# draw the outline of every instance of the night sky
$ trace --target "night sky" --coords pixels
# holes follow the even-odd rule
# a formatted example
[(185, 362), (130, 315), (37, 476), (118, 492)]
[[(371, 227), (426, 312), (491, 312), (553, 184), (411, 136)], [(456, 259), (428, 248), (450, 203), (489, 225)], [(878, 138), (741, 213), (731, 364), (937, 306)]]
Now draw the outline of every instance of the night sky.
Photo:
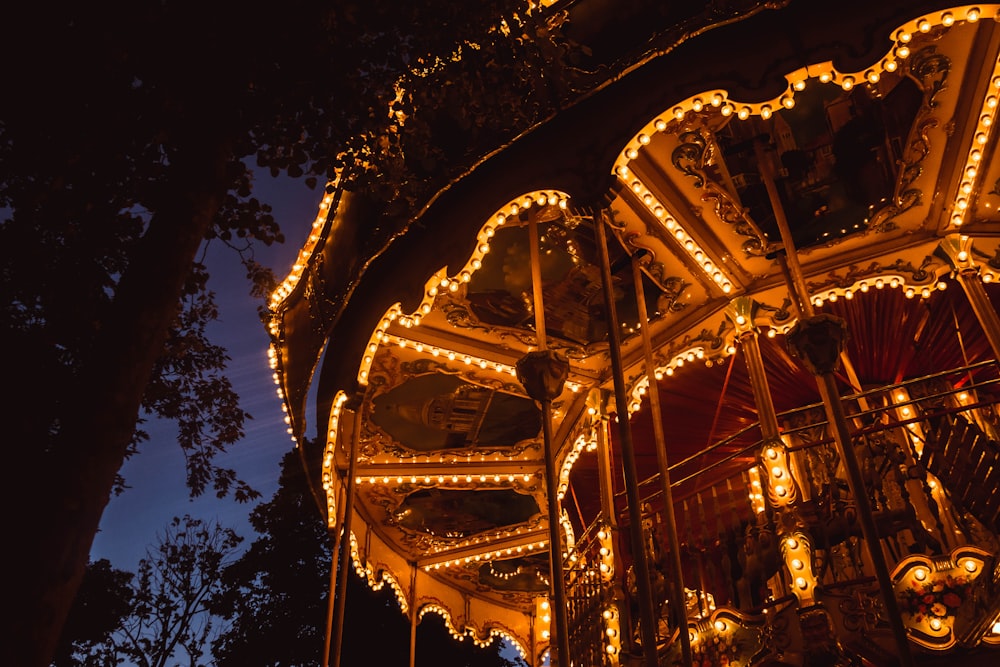
[[(227, 374), (240, 397), (243, 409), (254, 417), (245, 424), (246, 436), (217, 461), (221, 466), (230, 467), (263, 496), (256, 502), (239, 504), (231, 497), (217, 499), (211, 489), (192, 502), (185, 484), (183, 455), (176, 439), (176, 427), (170, 422), (147, 422), (145, 428), (151, 437), (121, 470), (130, 489), (109, 501), (91, 551), (91, 560), (108, 559), (117, 568), (135, 572), (139, 561), (174, 516), (190, 515), (234, 529), (245, 538), (244, 547), (256, 538), (247, 518), (257, 502), (269, 501), (277, 487), (280, 458), (292, 447), (267, 358), (268, 336), (256, 313), (259, 302), (249, 295), (249, 284), (235, 251), (214, 240), (207, 259), (211, 275), (209, 286), (215, 292), (221, 318), (209, 329), (211, 342), (227, 347), (231, 359)], [(255, 249), (256, 260), (274, 271), (279, 281), (287, 275), (315, 217), (323, 191), (309, 189), (300, 181), (280, 180), (263, 173), (255, 178), (254, 193), (263, 202), (270, 203), (287, 241), (283, 244)]]

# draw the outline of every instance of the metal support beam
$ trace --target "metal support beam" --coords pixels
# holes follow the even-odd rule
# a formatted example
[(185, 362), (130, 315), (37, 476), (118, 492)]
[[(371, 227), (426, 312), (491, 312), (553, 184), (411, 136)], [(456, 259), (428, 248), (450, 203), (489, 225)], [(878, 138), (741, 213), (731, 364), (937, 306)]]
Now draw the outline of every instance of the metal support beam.
[[(533, 363), (530, 354), (517, 363), (518, 377), (526, 387), (528, 394), (540, 404), (545, 465), (546, 494), (549, 531), (550, 597), (556, 622), (555, 641), (550, 644), (551, 665), (561, 667), (570, 667), (568, 612), (561, 546), (561, 532), (556, 465), (557, 449), (553, 441), (552, 418), (552, 394), (560, 394), (568, 368), (568, 362), (561, 377), (548, 377), (549, 383), (541, 376), (559, 362), (551, 355), (546, 355), (547, 345), (542, 278), (539, 251), (540, 242), (537, 217), (531, 216), (528, 224), (534, 312), (539, 357)], [(543, 356), (548, 356), (549, 368), (544, 368)]]
[(350, 554), (350, 539), (352, 528), (356, 480), (355, 474), (360, 440), (363, 402), (360, 395), (355, 395), (353, 399), (354, 420), (346, 485), (346, 494), (344, 516), (339, 543), (339, 560), (337, 590), (335, 601), (335, 615), (333, 649), (333, 667), (340, 667), (341, 661), (343, 634), (343, 626), (346, 607), (346, 593)]
[(659, 475), (664, 502), (664, 514), (670, 555), (671, 607), (679, 632), (683, 665), (693, 665), (693, 660), (690, 635), (688, 631), (681, 556), (669, 471), (669, 458), (667, 454), (658, 382), (656, 376), (651, 337), (651, 328), (648, 316), (641, 270), (637, 257), (633, 256), (631, 264), (633, 281), (637, 304), (646, 370), (649, 386), (648, 391)]
[(649, 569), (642, 533), (642, 524), (640, 500), (638, 490), (638, 476), (635, 455), (627, 409), (628, 399), (626, 390), (618, 329), (618, 322), (604, 219), (605, 211), (597, 212), (594, 221), (598, 255), (600, 262), (608, 332), (609, 353), (611, 361), (625, 478), (626, 495), (628, 504), (630, 541), (639, 597), (642, 654), (646, 667), (657, 667), (656, 620), (653, 608)]
[(906, 629), (903, 623), (857, 457), (835, 379), (835, 372), (843, 346), (843, 337), (838, 340), (833, 335), (837, 326), (844, 326), (843, 321), (831, 316), (815, 315), (790, 229), (776, 186), (770, 156), (766, 155), (761, 141), (755, 143), (758, 166), (774, 212), (784, 251), (777, 257), (786, 276), (791, 297), (799, 319), (794, 331), (786, 337), (791, 348), (817, 378), (817, 384), (842, 462), (846, 471), (848, 484), (854, 499), (865, 542), (879, 586), (889, 623), (896, 645), (900, 667), (913, 667), (914, 663)]

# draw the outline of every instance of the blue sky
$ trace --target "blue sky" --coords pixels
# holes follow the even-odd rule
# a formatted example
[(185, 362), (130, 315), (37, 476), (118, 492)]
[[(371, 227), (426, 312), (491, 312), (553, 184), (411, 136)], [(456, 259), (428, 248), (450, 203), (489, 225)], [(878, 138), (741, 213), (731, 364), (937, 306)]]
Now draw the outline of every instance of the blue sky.
[[(255, 417), (246, 424), (246, 436), (218, 460), (221, 465), (233, 468), (241, 478), (262, 493), (262, 500), (269, 500), (277, 487), (280, 459), (291, 446), (267, 358), (268, 336), (256, 313), (259, 302), (248, 295), (249, 285), (235, 252), (216, 241), (210, 249), (208, 260), (211, 273), (210, 287), (216, 294), (221, 319), (210, 328), (212, 341), (227, 348), (230, 356), (228, 375), (242, 401), (243, 409)], [(231, 498), (217, 500), (211, 491), (192, 501), (185, 485), (183, 458), (172, 423), (152, 422), (146, 424), (151, 439), (142, 445), (140, 452), (125, 464), (122, 473), (131, 488), (111, 500), (102, 517), (101, 526), (91, 549), (91, 560), (106, 558), (117, 568), (134, 572), (141, 558), (174, 516), (190, 515), (233, 528), (250, 543), (255, 537), (247, 519), (255, 503), (239, 504)], [(260, 174), (255, 181), (255, 196), (271, 205), (287, 240), (283, 245), (256, 248), (255, 259), (273, 270), (280, 280), (287, 274), (314, 221), (323, 192), (306, 188), (300, 181), (288, 181)]]

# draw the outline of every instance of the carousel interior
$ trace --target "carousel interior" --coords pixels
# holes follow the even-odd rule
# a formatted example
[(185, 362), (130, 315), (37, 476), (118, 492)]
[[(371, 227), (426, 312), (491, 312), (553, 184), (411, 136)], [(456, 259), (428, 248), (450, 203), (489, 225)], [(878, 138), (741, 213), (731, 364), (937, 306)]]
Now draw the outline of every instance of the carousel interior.
[[(273, 297), (270, 329), (276, 378), (297, 443), (315, 417), (322, 451), (302, 457), (320, 489), (332, 534), (344, 534), (354, 568), (375, 587), (390, 586), (414, 624), (427, 612), (442, 615), (455, 636), (480, 643), (504, 639), (532, 666), (553, 658), (561, 665), (926, 665), (962, 655), (1000, 656), (1000, 385), (1000, 326), (993, 283), (1000, 275), (1000, 163), (993, 162), (1000, 83), (1000, 6), (910, 2), (865, 22), (801, 28), (795, 49), (768, 54), (769, 29), (784, 34), (803, 2), (773, 3), (712, 3), (717, 29), (690, 29), (676, 50), (659, 49), (590, 99), (614, 96), (632, 115), (600, 117), (582, 103), (571, 120), (548, 120), (551, 136), (566, 137), (589, 124), (593, 144), (619, 142), (579, 167), (580, 134), (561, 162), (541, 139), (496, 157), (503, 179), (471, 176), (428, 209), (414, 234), (402, 234), (382, 257), (359, 261), (356, 238), (373, 214), (361, 196), (331, 182), (298, 266)], [(626, 79), (686, 48), (752, 38), (760, 48), (702, 76), (702, 89), (651, 91)], [(593, 26), (608, 3), (581, 1), (548, 5), (566, 39), (602, 45)], [(610, 186), (595, 194), (560, 174), (574, 170), (603, 175)], [(782, 86), (736, 88), (746, 70), (781, 74)]]

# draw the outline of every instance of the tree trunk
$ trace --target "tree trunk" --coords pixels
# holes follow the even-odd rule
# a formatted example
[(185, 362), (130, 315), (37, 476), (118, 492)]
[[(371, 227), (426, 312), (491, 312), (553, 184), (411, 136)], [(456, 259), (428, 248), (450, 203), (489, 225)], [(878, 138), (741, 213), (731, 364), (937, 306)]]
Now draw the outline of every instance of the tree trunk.
[(226, 142), (217, 134), (204, 131), (196, 133), (172, 162), (170, 175), (163, 187), (165, 195), (117, 287), (113, 306), (99, 324), (101, 333), (88, 359), (81, 359), (77, 385), (52, 389), (59, 392), (72, 392), (57, 435), (40, 434), (38, 443), (15, 443), (23, 450), (16, 456), (15, 474), (22, 480), (20, 496), (7, 509), (13, 519), (14, 567), (8, 570), (14, 585), (7, 606), (14, 614), (5, 624), (8, 636), (0, 652), (0, 664), (16, 667), (48, 667), (89, 559), (91, 546), (136, 426), (144, 391), (178, 310), (183, 287), (197, 253), (230, 185), (225, 173), (229, 155)]

